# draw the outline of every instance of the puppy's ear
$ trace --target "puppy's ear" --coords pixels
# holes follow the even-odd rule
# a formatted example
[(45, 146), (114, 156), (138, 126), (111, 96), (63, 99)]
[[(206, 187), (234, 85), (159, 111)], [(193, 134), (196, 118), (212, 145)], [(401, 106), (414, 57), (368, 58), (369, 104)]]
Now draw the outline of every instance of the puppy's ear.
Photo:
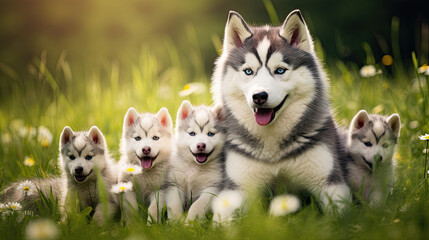
[(185, 100), (181, 103), (181, 105), (177, 113), (177, 115), (176, 122), (178, 122), (187, 119), (189, 117), (193, 110), (193, 107), (189, 101)]
[(230, 11), (228, 16), (228, 20), (225, 28), (225, 32), (223, 50), (224, 52), (228, 51), (233, 48), (237, 47), (241, 47), (246, 39), (252, 36), (252, 33), (249, 28), (247, 24), (242, 17), (238, 13), (234, 11)]
[(356, 130), (360, 129), (367, 125), (369, 121), (369, 117), (368, 113), (364, 110), (360, 110), (355, 116), (352, 121), (350, 127), (350, 131), (352, 132)]
[(60, 137), (60, 140), (59, 145), (61, 150), (61, 146), (62, 146), (70, 142), (72, 137), (73, 137), (74, 133), (72, 129), (68, 126), (65, 126), (63, 130)]
[(224, 121), (225, 117), (224, 109), (219, 105), (212, 107), (212, 112), (213, 112), (217, 121), (220, 122)]
[(164, 107), (160, 109), (156, 116), (156, 117), (160, 123), (161, 123), (162, 127), (167, 127), (172, 129), (172, 120), (167, 108), (164, 108)]
[(400, 134), (400, 130), (401, 126), (400, 119), (399, 115), (395, 113), (388, 117), (387, 122), (388, 126), (392, 129), (394, 134), (396, 138), (398, 138)]
[(92, 126), (89, 131), (87, 136), (91, 141), (100, 146), (104, 148), (105, 146), (105, 140), (104, 136), (100, 130), (99, 130), (97, 126)]
[(125, 130), (129, 127), (134, 124), (135, 121), (138, 116), (138, 113), (135, 108), (131, 107), (130, 107), (127, 112), (124, 118), (123, 129), (124, 130)]
[(280, 33), (281, 36), (286, 39), (289, 44), (294, 47), (298, 48), (307, 52), (313, 52), (314, 47), (313, 44), (312, 39), (300, 10), (294, 10), (287, 16), (281, 28)]

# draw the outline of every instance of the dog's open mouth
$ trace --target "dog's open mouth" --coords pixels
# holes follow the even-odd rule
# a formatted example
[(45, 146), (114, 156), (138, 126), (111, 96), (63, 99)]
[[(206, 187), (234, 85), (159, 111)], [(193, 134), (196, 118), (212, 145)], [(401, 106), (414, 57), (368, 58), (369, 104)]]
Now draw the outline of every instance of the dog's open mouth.
[(93, 170), (92, 170), (86, 175), (74, 175), (74, 178), (77, 180), (75, 181), (82, 182), (91, 174)]
[(157, 155), (153, 157), (147, 156), (145, 156), (141, 157), (137, 156), (140, 160), (141, 161), (141, 165), (143, 169), (147, 169), (151, 168), (153, 163), (159, 154), (159, 152)]
[(366, 158), (362, 156), (363, 160), (367, 165), (370, 169), (371, 171), (373, 168), (373, 164), (365, 159)]
[(276, 112), (282, 107), (286, 100), (288, 96), (288, 93), (284, 98), (281, 103), (274, 108), (259, 108), (253, 109), (255, 118), (256, 121), (259, 125), (264, 126), (272, 122), (275, 117)]
[(211, 152), (207, 153), (193, 153), (191, 150), (191, 152), (195, 158), (198, 163), (202, 163), (201, 164), (206, 162), (208, 158), (212, 153), (214, 150), (214, 148)]

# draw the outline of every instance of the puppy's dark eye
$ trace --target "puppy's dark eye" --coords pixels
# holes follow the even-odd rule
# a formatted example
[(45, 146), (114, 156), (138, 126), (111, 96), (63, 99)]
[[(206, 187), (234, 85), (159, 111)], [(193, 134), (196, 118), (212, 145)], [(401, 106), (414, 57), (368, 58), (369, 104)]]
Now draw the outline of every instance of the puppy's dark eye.
[(381, 146), (384, 148), (388, 148), (389, 146), (389, 144), (385, 143)]
[(92, 158), (92, 156), (88, 155), (84, 158), (87, 160), (91, 160)]
[(157, 141), (158, 139), (159, 141), (159, 137), (157, 136), (153, 136), (153, 140)]
[(364, 142), (364, 145), (368, 147), (371, 147), (372, 145), (372, 143), (370, 142)]
[(211, 137), (212, 137), (216, 134), (212, 132), (208, 132), (208, 136)]
[(280, 74), (280, 75), (285, 73), (287, 69), (282, 67), (280, 67), (276, 69), (274, 73), (276, 74)]
[(253, 70), (249, 68), (247, 68), (243, 70), (246, 75), (252, 75), (253, 74)]
[(194, 132), (189, 132), (190, 137), (191, 136), (195, 136), (197, 134)]
[(135, 137), (136, 142), (137, 141), (140, 141), (142, 139), (140, 138), (142, 137), (139, 136)]
[(75, 157), (74, 155), (70, 155), (69, 157), (72, 161), (73, 159), (74, 161)]

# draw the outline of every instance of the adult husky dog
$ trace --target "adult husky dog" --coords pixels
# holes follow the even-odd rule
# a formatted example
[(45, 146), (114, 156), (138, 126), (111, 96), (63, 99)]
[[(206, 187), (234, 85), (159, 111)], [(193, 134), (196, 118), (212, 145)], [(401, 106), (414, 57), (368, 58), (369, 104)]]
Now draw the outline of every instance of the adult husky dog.
[(393, 157), (396, 147), (400, 132), (400, 118), (398, 114), (393, 114), (389, 117), (373, 114), (369, 115), (365, 110), (361, 110), (356, 114), (351, 123), (347, 136), (347, 148), (351, 158), (347, 165), (348, 178), (347, 178), (353, 192), (361, 192), (363, 199), (368, 200), (371, 206), (381, 202), (393, 188), (395, 161)]
[(151, 216), (157, 221), (161, 220), (162, 209), (165, 203), (163, 185), (166, 179), (168, 162), (171, 153), (172, 143), (172, 120), (167, 109), (163, 108), (156, 114), (145, 113), (139, 114), (134, 108), (130, 108), (125, 115), (123, 126), (123, 131), (120, 148), (121, 158), (118, 164), (122, 166), (129, 164), (141, 165), (143, 170), (141, 174), (132, 176), (122, 173), (119, 177), (119, 181), (133, 181), (136, 185), (138, 195), (133, 191), (125, 193), (125, 220), (128, 221), (132, 212), (138, 210), (138, 204), (137, 199), (142, 199), (145, 204), (149, 204), (148, 212), (149, 216), (147, 220), (151, 220)]
[(169, 187), (167, 191), (166, 200), (169, 219), (176, 219), (180, 218), (184, 210), (189, 209), (186, 222), (196, 219), (203, 219), (206, 212), (211, 210), (210, 202), (213, 196), (219, 192), (222, 180), (222, 165), (221, 158), (224, 141), (224, 134), (220, 126), (221, 116), (220, 109), (211, 109), (206, 106), (201, 106), (193, 107), (190, 102), (185, 100), (182, 103), (177, 114), (176, 127), (176, 144), (170, 162), (170, 167), (168, 181)]
[[(63, 174), (62, 194), (60, 204), (60, 209), (66, 217), (76, 202), (76, 196), (79, 203), (77, 207), (81, 210), (90, 206), (94, 212), (93, 218), (99, 223), (104, 222), (103, 205), (100, 201), (99, 190), (97, 181), (103, 181), (106, 188), (106, 192), (110, 192), (111, 185), (115, 182), (115, 177), (112, 171), (112, 161), (108, 152), (105, 139), (100, 130), (95, 125), (87, 132), (73, 132), (71, 128), (67, 126), (63, 130), (60, 139), (60, 152), (59, 161)], [(110, 194), (107, 204), (107, 217), (112, 217), (116, 208), (115, 198)], [(101, 178), (97, 177), (96, 171), (99, 171)]]
[[(282, 26), (278, 27), (265, 26), (261, 27), (248, 26), (244, 20), (238, 13), (230, 11), (226, 25), (222, 55), (217, 60), (212, 82), (212, 87), (215, 103), (222, 106), (225, 113), (226, 137), (225, 149), (226, 159), (225, 165), (226, 174), (230, 181), (227, 187), (248, 190), (268, 183), (277, 177), (286, 178), (290, 184), (304, 188), (319, 198), (322, 206), (342, 206), (341, 201), (350, 201), (350, 190), (346, 183), (342, 169), (346, 158), (344, 143), (340, 141), (338, 132), (331, 114), (328, 93), (328, 82), (315, 53), (311, 37), (299, 9), (288, 15)], [(334, 205), (330, 205), (331, 200)]]

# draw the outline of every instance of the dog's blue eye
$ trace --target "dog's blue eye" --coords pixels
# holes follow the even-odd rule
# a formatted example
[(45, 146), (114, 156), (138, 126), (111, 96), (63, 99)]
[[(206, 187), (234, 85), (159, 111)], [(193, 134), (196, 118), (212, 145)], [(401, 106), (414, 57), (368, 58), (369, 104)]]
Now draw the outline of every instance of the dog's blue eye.
[(191, 136), (195, 136), (196, 135), (195, 132), (190, 132), (189, 135)]
[(137, 141), (140, 141), (141, 139), (141, 137), (137, 136), (139, 137), (135, 137), (136, 142)]
[(157, 141), (158, 139), (159, 141), (159, 137), (157, 136), (153, 136), (153, 140)]
[(88, 155), (84, 158), (87, 160), (91, 160), (92, 158), (92, 156)]
[(246, 75), (252, 75), (253, 74), (253, 70), (249, 69), (251, 68), (247, 68), (243, 70)]
[(208, 136), (211, 137), (212, 137), (216, 134), (212, 132), (208, 132)]
[(280, 67), (275, 70), (275, 74), (283, 74), (287, 71), (285, 70), (287, 69)]
[(372, 143), (368, 142), (364, 142), (364, 145), (368, 147), (371, 147), (372, 145)]
[(69, 157), (72, 161), (73, 159), (74, 161), (75, 157), (74, 155), (70, 155)]

